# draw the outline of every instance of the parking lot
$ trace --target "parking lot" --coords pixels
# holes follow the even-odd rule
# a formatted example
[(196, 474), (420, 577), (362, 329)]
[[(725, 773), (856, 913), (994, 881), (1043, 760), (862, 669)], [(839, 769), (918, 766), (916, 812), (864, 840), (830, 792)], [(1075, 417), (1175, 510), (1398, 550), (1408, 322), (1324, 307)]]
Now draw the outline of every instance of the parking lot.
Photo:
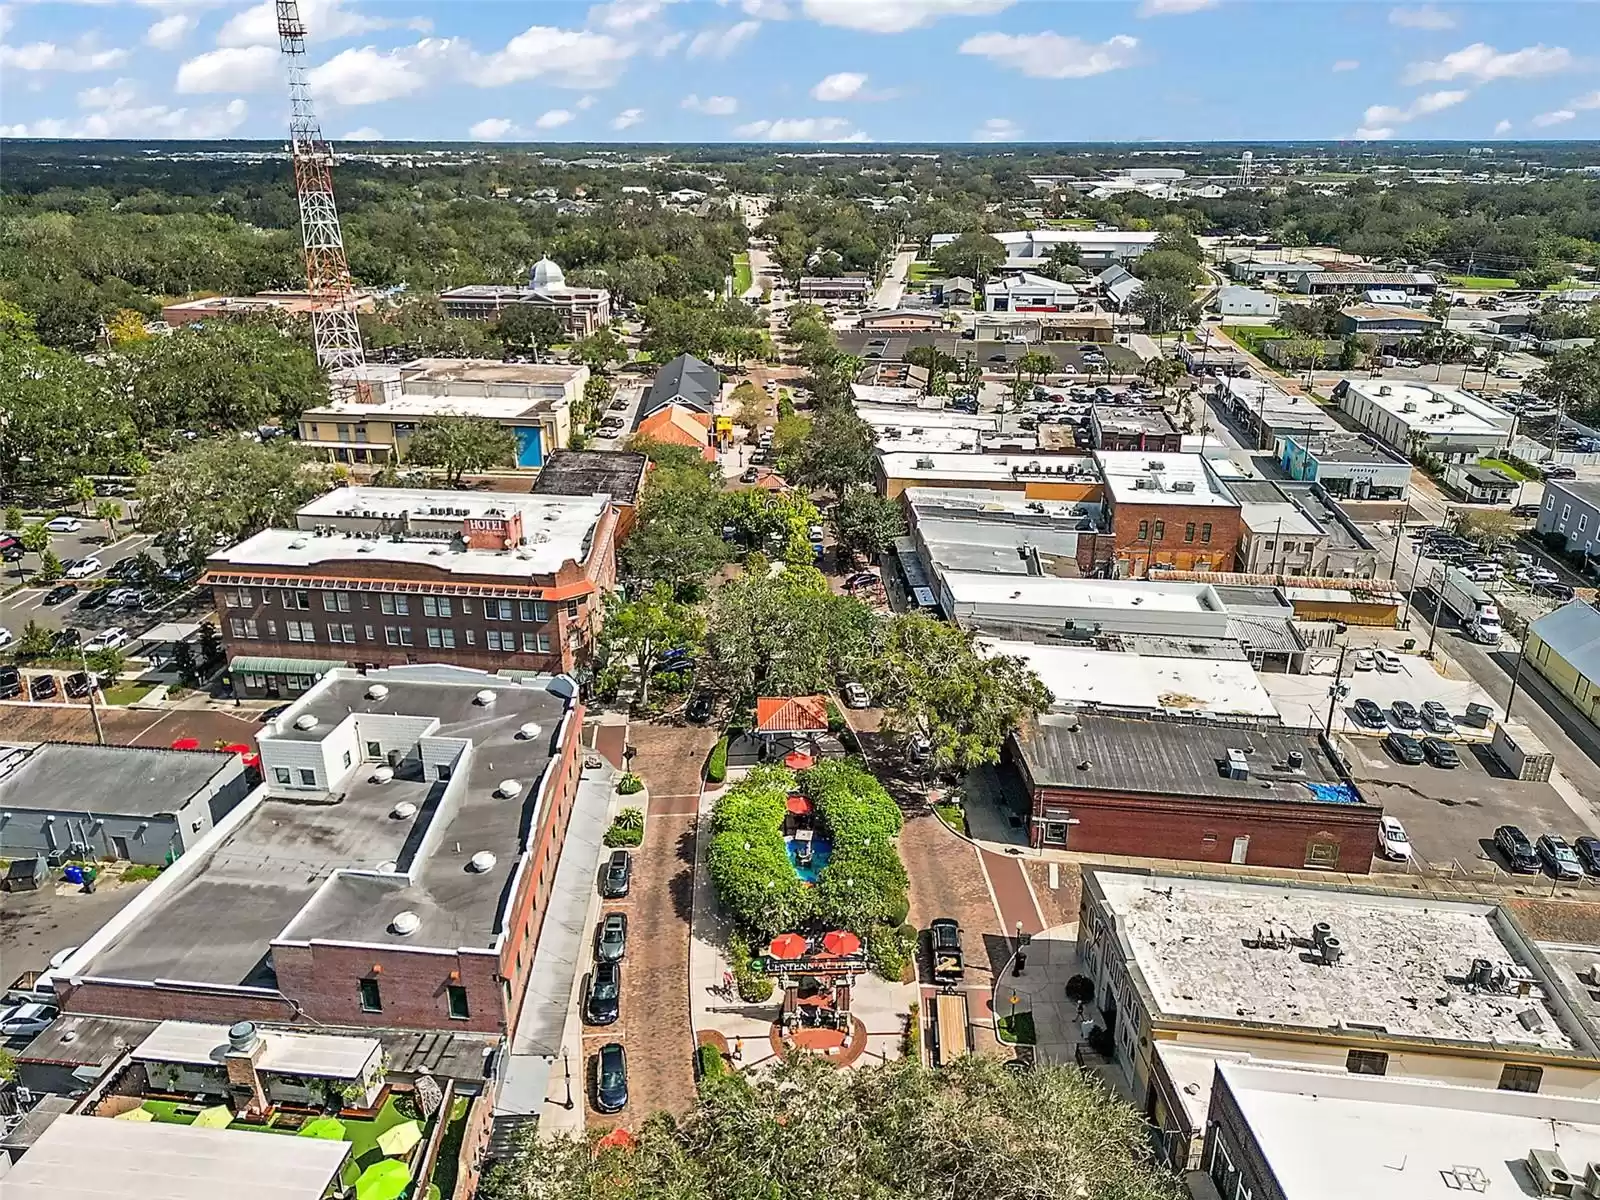
[[(1346, 653), (1342, 680), (1349, 690), (1334, 707), (1332, 727), (1335, 732), (1381, 736), (1386, 732), (1401, 728), (1393, 723), (1390, 707), (1397, 699), (1419, 706), (1432, 699), (1443, 703), (1457, 723), (1460, 735), (1487, 738), (1489, 731), (1462, 725), (1468, 704), (1484, 704), (1500, 712), (1492, 697), (1472, 679), (1442, 674), (1431, 661), (1415, 653), (1399, 653), (1399, 671), (1355, 670), (1355, 647), (1380, 640), (1360, 637), (1373, 631), (1352, 629), (1350, 635), (1351, 652)], [(1299, 675), (1264, 672), (1258, 677), (1288, 726), (1322, 727), (1326, 724), (1337, 650), (1316, 661), (1319, 672)], [(1362, 723), (1354, 711), (1355, 701), (1366, 698), (1383, 708), (1388, 723), (1382, 729)]]
[[(20, 581), (16, 567), (25, 567), (28, 581), (20, 590), (0, 600), (0, 625), (18, 635), (30, 620), (51, 630), (70, 625), (84, 631), (84, 636), (108, 626), (137, 624), (125, 619), (129, 613), (105, 606), (86, 611), (79, 606), (81, 598), (107, 580), (107, 572), (114, 572), (117, 564), (147, 553), (160, 567), (165, 561), (148, 534), (127, 534), (108, 544), (99, 522), (86, 521), (79, 532), (53, 535), (50, 550), (64, 563), (92, 558), (99, 561), (101, 569), (81, 579), (56, 581), (42, 585), (32, 584), (31, 577), (37, 566), (37, 558), (30, 554), (19, 563), (8, 563), (0, 582), (8, 586)], [(78, 595), (57, 603), (46, 603), (47, 596), (59, 584), (74, 585)]]

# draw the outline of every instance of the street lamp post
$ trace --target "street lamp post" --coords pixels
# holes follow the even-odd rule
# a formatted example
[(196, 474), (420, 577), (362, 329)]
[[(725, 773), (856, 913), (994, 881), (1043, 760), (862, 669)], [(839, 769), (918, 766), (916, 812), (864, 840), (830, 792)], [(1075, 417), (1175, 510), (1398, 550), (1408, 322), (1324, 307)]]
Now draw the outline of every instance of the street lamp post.
[(567, 1050), (563, 1049), (562, 1053), (566, 1090), (566, 1097), (563, 1107), (569, 1111), (575, 1107), (572, 1091), (572, 1080)]

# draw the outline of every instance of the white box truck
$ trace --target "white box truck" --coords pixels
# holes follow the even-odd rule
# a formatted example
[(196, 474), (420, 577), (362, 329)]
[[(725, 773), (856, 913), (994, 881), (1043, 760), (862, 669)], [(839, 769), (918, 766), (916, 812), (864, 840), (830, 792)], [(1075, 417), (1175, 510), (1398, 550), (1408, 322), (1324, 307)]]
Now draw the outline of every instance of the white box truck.
[(1445, 567), (1434, 576), (1433, 584), (1445, 608), (1452, 612), (1469, 635), (1477, 642), (1493, 645), (1499, 642), (1502, 630), (1500, 615), (1492, 597), (1459, 568)]

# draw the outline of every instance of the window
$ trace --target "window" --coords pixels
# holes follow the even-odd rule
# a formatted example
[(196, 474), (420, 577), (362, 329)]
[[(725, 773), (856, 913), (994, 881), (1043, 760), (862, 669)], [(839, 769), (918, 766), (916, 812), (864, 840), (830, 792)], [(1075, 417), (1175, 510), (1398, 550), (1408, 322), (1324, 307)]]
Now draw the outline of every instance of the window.
[(1580, 533), (1586, 529), (1587, 521), (1587, 513), (1580, 513), (1577, 528)]
[(443, 647), (452, 649), (456, 646), (455, 637), (455, 630), (446, 628), (440, 631), (443, 643)]
[(308, 610), (311, 606), (308, 592), (288, 589), (280, 589), (282, 604), (284, 608), (294, 610)]
[(522, 621), (543, 623), (548, 620), (548, 605), (542, 601), (520, 601), (520, 616)]
[(365, 640), (370, 641), (375, 640), (375, 627), (371, 625), (365, 625), (364, 628)]
[(1331, 869), (1337, 866), (1340, 854), (1340, 844), (1325, 833), (1319, 833), (1308, 841), (1304, 861), (1304, 866), (1311, 869)]
[(451, 600), (446, 597), (423, 597), (422, 603), (424, 616), (447, 617), (452, 616), (452, 607)]
[(1389, 1056), (1386, 1052), (1357, 1050), (1350, 1050), (1347, 1055), (1346, 1069), (1348, 1073), (1381, 1076), (1386, 1074)]
[(1553, 510), (1554, 504), (1554, 495), (1546, 495), (1544, 503), (1544, 508), (1547, 512)]
[(387, 626), (384, 627), (385, 639), (386, 644), (393, 646), (399, 644), (399, 632), (397, 627)]
[(502, 633), (498, 631), (492, 630), (487, 632), (487, 648), (492, 651), (502, 651), (508, 653), (516, 652), (516, 635), (511, 632)]
[(345, 768), (349, 768), (352, 764), (352, 755), (351, 751), (347, 750), (343, 754), (343, 764)]
[(365, 1012), (382, 1012), (382, 1005), (379, 984), (376, 979), (360, 979), (359, 984), (360, 1007)]
[(1137, 539), (1141, 541), (1147, 540), (1149, 532), (1149, 521), (1141, 521), (1138, 528)]
[(246, 638), (245, 629), (246, 622), (241, 619), (233, 617), (230, 621), (230, 628), (232, 635), (236, 638)]
[(431, 648), (439, 649), (442, 645), (442, 640), (439, 629), (434, 628), (427, 628), (426, 633), (427, 645)]
[(513, 607), (511, 600), (484, 600), (484, 609), (486, 618), (492, 620), (497, 619), (507, 621), (514, 619)]
[(447, 985), (447, 996), (449, 1016), (453, 1019), (468, 1019), (470, 1015), (467, 993), (465, 988), (457, 985)]
[(299, 772), (301, 785), (307, 787), (313, 787), (317, 786), (317, 778), (315, 770), (306, 768), (302, 768)]
[(322, 595), (323, 606), (326, 611), (350, 612), (350, 594), (345, 592), (332, 592), (324, 591)]
[(1154, 524), (1154, 540), (1158, 542), (1164, 540), (1165, 524), (1164, 520), (1156, 520)]
[(465, 640), (465, 644), (470, 647), (475, 645), (476, 634), (474, 630), (469, 629), (464, 631)]
[(274, 771), (276, 782), (283, 785), (290, 785), (292, 781), (291, 773), (289, 769), (284, 767), (276, 767)]
[[(277, 625), (275, 620), (268, 620), (265, 622), (266, 630), (267, 639), (276, 640), (277, 634)], [(249, 636), (256, 636), (254, 630), (256, 622), (248, 621), (246, 623)]]
[(286, 621), (285, 625), (288, 641), (309, 643), (315, 641), (315, 629), (311, 622)]
[(1570, 514), (1571, 510), (1570, 504), (1564, 504), (1560, 516), (1559, 521), (1564, 524)]
[(1186, 524), (1184, 541), (1192, 543), (1195, 538), (1196, 526), (1194, 522), (1190, 522)]
[(1266, 540), (1263, 544), (1264, 550), (1271, 551), (1275, 549), (1275, 541), (1271, 540)]
[(1204, 523), (1202, 526), (1201, 539), (1202, 543), (1210, 543), (1212, 535), (1212, 523)]
[(354, 625), (329, 623), (327, 630), (329, 642), (340, 642), (352, 644), (356, 642), (355, 629)]
[(551, 649), (550, 635), (542, 633), (538, 635), (537, 644), (537, 650), (541, 653), (549, 653)]
[(522, 638), (522, 649), (524, 653), (534, 653), (539, 651), (539, 635), (532, 632), (523, 632), (521, 636)]
[(380, 606), (383, 613), (391, 615), (408, 615), (409, 611), (408, 596), (384, 593), (380, 597)]
[(568, 600), (566, 607), (566, 615), (571, 619), (576, 619), (580, 614), (580, 602), (577, 600)]
[(403, 646), (409, 646), (413, 645), (412, 627), (400, 627), (399, 632), (400, 644)]
[(1507, 1064), (1503, 1069), (1498, 1090), (1532, 1093), (1538, 1093), (1542, 1080), (1542, 1068), (1538, 1066), (1511, 1064)]

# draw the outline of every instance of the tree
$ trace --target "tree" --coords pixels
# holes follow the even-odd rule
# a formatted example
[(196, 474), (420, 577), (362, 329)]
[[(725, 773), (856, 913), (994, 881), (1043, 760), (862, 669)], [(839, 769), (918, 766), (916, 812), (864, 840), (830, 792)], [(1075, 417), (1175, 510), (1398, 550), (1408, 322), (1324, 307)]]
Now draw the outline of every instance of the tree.
[(85, 476), (77, 476), (70, 481), (67, 490), (70, 499), (80, 504), (80, 510), (87, 516), (89, 503), (95, 499), (95, 485), (93, 481)]
[(479, 1189), (482, 1200), (773, 1200), (818, 1194), (819, 1181), (840, 1198), (984, 1197), (993, 1200), (1173, 1200), (1184, 1194), (1177, 1177), (1152, 1160), (1148, 1123), (1079, 1067), (1043, 1063), (1015, 1072), (994, 1055), (968, 1055), (938, 1069), (924, 1066), (919, 1055), (843, 1070), (814, 1056), (792, 1055), (753, 1076), (732, 1073), (703, 1084), (694, 1108), (678, 1120), (662, 1114), (631, 1125), (636, 1134), (627, 1148), (597, 1146), (599, 1135), (527, 1135), (512, 1158), (489, 1172)]
[(724, 528), (745, 545), (762, 554), (805, 567), (815, 561), (810, 529), (820, 521), (820, 513), (808, 497), (797, 491), (775, 492), (764, 489), (749, 489), (724, 495), (721, 500), (720, 511)]
[(97, 502), (93, 515), (95, 519), (103, 523), (106, 530), (106, 542), (109, 543), (115, 540), (115, 529), (117, 521), (121, 519), (122, 513), (121, 506), (114, 500), (107, 499)]
[(629, 449), (646, 454), (655, 466), (647, 478), (640, 501), (637, 521), (621, 550), (624, 577), (644, 587), (664, 582), (675, 596), (684, 600), (699, 592), (710, 575), (728, 561), (728, 543), (721, 537), (721, 482), (712, 478), (712, 469), (693, 447), (675, 446), (637, 437), (629, 440)]
[(597, 416), (606, 410), (615, 395), (615, 389), (608, 380), (600, 376), (591, 376), (585, 383), (582, 399), (579, 403), (573, 406), (572, 418), (574, 423), (587, 426), (593, 423)]
[(201, 623), (199, 630), (199, 639), (202, 669), (208, 673), (223, 663), (225, 656), (225, 648), (216, 626), (209, 620)]
[(5, 530), (14, 532), (21, 529), (25, 519), (23, 509), (16, 505), (8, 505), (4, 511)]
[(1464, 509), (1458, 510), (1457, 530), (1460, 535), (1476, 542), (1484, 552), (1492, 552), (1516, 539), (1521, 531), (1521, 524), (1507, 512), (1488, 510)]
[(874, 560), (891, 548), (896, 538), (902, 536), (906, 529), (904, 514), (898, 502), (882, 497), (871, 486), (849, 487), (829, 514), (829, 521), (840, 548), (848, 553)]
[(625, 364), (629, 357), (627, 345), (608, 327), (604, 327), (575, 343), (572, 351), (576, 358), (590, 367), (593, 372), (605, 373), (613, 364)]
[(533, 353), (536, 358), (541, 357), (552, 345), (567, 336), (561, 317), (552, 309), (539, 305), (518, 303), (510, 305), (501, 312), (495, 324), (496, 335), (507, 347)]
[(949, 277), (964, 276), (980, 283), (986, 279), (994, 269), (1005, 262), (1008, 256), (1005, 245), (991, 235), (980, 232), (969, 232), (961, 235), (954, 241), (933, 252), (932, 261), (941, 274)]
[(1175, 223), (1167, 225), (1159, 235), (1152, 249), (1178, 253), (1197, 263), (1204, 261), (1204, 251), (1192, 233), (1187, 228)]
[(145, 317), (134, 309), (123, 308), (117, 310), (107, 322), (107, 332), (113, 348), (148, 339), (151, 335), (146, 328)]
[(972, 634), (918, 613), (894, 617), (885, 632), (884, 644), (865, 665), (874, 681), (873, 691), (890, 710), (885, 727), (906, 737), (922, 736), (931, 744), (930, 762), (940, 773), (957, 774), (998, 761), (1000, 750), (1011, 728), (1049, 707), (1051, 695), (1022, 658), (979, 653)]
[(834, 406), (823, 410), (814, 417), (806, 437), (780, 464), (784, 476), (791, 482), (807, 488), (823, 489), (841, 497), (849, 486), (872, 478), (876, 454), (876, 435), (852, 408)]
[(1600, 417), (1600, 342), (1587, 347), (1560, 351), (1549, 360), (1542, 370), (1536, 372), (1528, 379), (1527, 390), (1555, 405), (1565, 413), (1589, 424)]
[(1058, 369), (1057, 362), (1053, 356), (1045, 352), (1029, 350), (1020, 355), (1013, 365), (1019, 375), (1027, 378), (1030, 383), (1036, 383), (1039, 379), (1047, 377)]
[(513, 463), (517, 453), (516, 436), (505, 426), (486, 418), (476, 417), (440, 417), (424, 421), (410, 441), (407, 451), (407, 461), (444, 470), (448, 485), (457, 485), (467, 471), (479, 472)]
[(1437, 292), (1429, 299), (1426, 310), (1428, 315), (1439, 322), (1442, 327), (1448, 327), (1452, 307), (1449, 295), (1444, 292)]
[(157, 461), (137, 485), (139, 528), (152, 533), (170, 563), (197, 565), (218, 545), (229, 545), (270, 526), (292, 527), (297, 510), (333, 485), (332, 466), (312, 460), (306, 450), (285, 438), (263, 444), (235, 436), (198, 441)]
[(1183, 363), (1177, 359), (1158, 355), (1141, 365), (1140, 375), (1153, 385), (1160, 388), (1161, 394), (1165, 396), (1170, 385), (1185, 377), (1188, 372)]
[(35, 620), (30, 618), (26, 623), (15, 645), (15, 653), (19, 658), (34, 659), (49, 654), (54, 644), (54, 631), (40, 624)]
[(1344, 338), (1339, 357), (1339, 368), (1347, 371), (1369, 367), (1376, 350), (1376, 343), (1370, 334), (1353, 334)]
[(903, 354), (904, 361), (910, 365), (923, 367), (929, 374), (923, 391), (929, 395), (942, 394), (940, 387), (941, 379), (960, 368), (960, 361), (953, 356), (931, 345), (909, 347)]
[(180, 640), (175, 644), (172, 664), (173, 668), (186, 686), (194, 687), (199, 685), (200, 677), (193, 646), (188, 640)]
[(41, 523), (34, 522), (23, 526), (16, 538), (24, 550), (42, 557), (49, 552), (51, 541), (50, 531)]
[(1062, 281), (1066, 275), (1081, 275), (1082, 248), (1075, 242), (1067, 241), (1053, 244), (1045, 256), (1044, 275)]
[(1144, 320), (1146, 332), (1157, 335), (1194, 325), (1199, 317), (1198, 307), (1191, 287), (1175, 280), (1164, 278), (1153, 278), (1145, 281), (1129, 302), (1129, 309)]
[(1176, 250), (1164, 249), (1158, 247), (1148, 251), (1135, 260), (1131, 268), (1132, 273), (1148, 283), (1154, 280), (1169, 280), (1192, 289), (1206, 280), (1205, 272), (1193, 258)]
[(607, 611), (601, 637), (601, 658), (631, 665), (638, 678), (637, 704), (641, 707), (647, 706), (650, 686), (659, 655), (668, 650), (685, 650), (692, 654), (698, 650), (704, 634), (704, 621), (694, 609), (676, 600), (668, 584), (657, 582), (631, 600), (624, 600), (617, 592), (607, 596)]
[(747, 380), (735, 388), (730, 398), (737, 406), (735, 420), (738, 425), (753, 431), (771, 422), (772, 399), (763, 390)]

